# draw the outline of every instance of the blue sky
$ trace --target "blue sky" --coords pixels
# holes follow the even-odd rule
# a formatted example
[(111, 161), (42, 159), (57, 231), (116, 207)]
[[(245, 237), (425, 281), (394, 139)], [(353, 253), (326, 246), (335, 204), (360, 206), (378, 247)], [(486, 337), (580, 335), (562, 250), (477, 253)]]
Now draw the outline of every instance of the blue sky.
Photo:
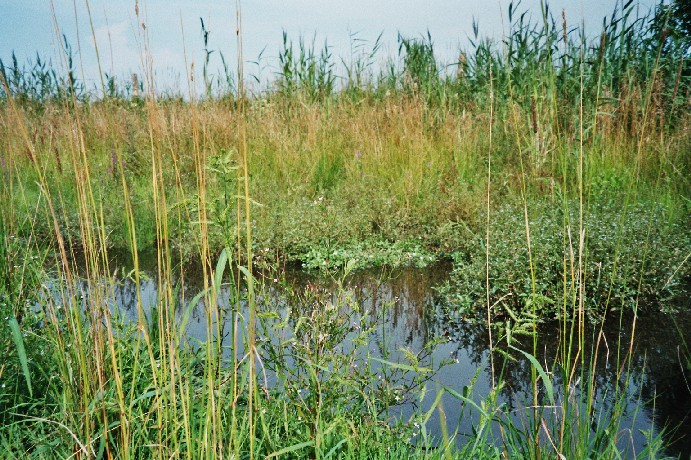
[[(396, 35), (419, 36), (430, 30), (438, 58), (449, 63), (458, 55), (459, 48), (468, 46), (467, 37), (472, 35), (473, 17), (479, 22), (481, 36), (501, 38), (503, 10), (505, 24), (509, 1), (435, 0), (330, 1), (326, 0), (255, 0), (242, 2), (244, 56), (246, 63), (246, 74), (255, 74), (267, 81), (277, 70), (277, 57), (284, 29), (295, 41), (301, 34), (310, 41), (314, 36), (320, 49), (327, 39), (333, 55), (348, 60), (351, 53), (351, 35), (355, 34), (370, 46), (381, 32), (384, 45), (378, 56), (382, 60), (397, 53)], [(209, 48), (222, 52), (234, 69), (237, 53), (235, 34), (235, 1), (142, 0), (138, 1), (140, 20), (135, 16), (135, 0), (89, 0), (89, 5), (103, 70), (119, 77), (141, 72), (143, 41), (141, 22), (145, 23), (157, 82), (178, 90), (185, 80), (185, 52), (188, 65), (194, 62), (197, 75), (201, 72), (204, 54), (199, 17), (203, 18), (210, 35)], [(88, 82), (96, 84), (97, 72), (94, 41), (91, 34), (85, 0), (0, 0), (0, 59), (7, 62), (14, 50), (21, 63), (34, 57), (37, 51), (44, 58), (59, 59), (54, 22), (71, 43)], [(620, 1), (614, 0), (553, 0), (548, 3), (558, 17), (565, 8), (569, 25), (585, 22), (587, 32), (596, 33), (604, 17), (609, 16)], [(528, 11), (537, 19), (540, 15), (540, 0), (522, 0), (518, 11)], [(639, 7), (643, 13), (655, 5), (654, 0), (639, 0)], [(218, 52), (211, 57), (218, 64)], [(55, 22), (51, 11), (51, 4), (55, 12)]]

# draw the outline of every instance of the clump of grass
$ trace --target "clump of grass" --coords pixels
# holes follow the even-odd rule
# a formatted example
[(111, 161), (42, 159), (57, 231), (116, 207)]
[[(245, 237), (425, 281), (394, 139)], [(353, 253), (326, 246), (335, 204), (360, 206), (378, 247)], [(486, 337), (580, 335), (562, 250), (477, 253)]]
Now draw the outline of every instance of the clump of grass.
[(279, 53), (279, 60), (280, 70), (278, 84), (278, 90), (280, 94), (294, 95), (298, 93), (306, 95), (309, 102), (322, 101), (331, 96), (335, 87), (336, 77), (334, 73), (334, 65), (328, 45), (325, 43), (321, 51), (317, 51), (314, 39), (308, 46), (302, 37), (298, 43), (298, 50), (294, 49), (293, 43), (288, 37), (287, 33), (283, 31), (283, 46)]

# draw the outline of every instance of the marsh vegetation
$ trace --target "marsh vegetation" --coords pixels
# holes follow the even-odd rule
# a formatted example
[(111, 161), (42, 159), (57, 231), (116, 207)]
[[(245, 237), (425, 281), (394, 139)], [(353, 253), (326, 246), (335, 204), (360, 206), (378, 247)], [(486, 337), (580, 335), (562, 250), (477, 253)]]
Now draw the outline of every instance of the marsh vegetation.
[[(209, 74), (210, 51), (199, 75), (189, 74), (189, 92), (181, 95), (155, 89), (152, 71), (126, 83), (105, 73), (94, 90), (80, 80), (66, 39), (59, 64), (0, 62), (0, 351), (0, 448), (3, 458), (610, 458), (682, 455), (689, 436), (689, 282), (691, 278), (690, 183), (691, 29), (683, 1), (660, 6), (645, 16), (629, 1), (609, 17), (597, 38), (544, 7), (537, 22), (508, 6), (509, 33), (498, 43), (476, 37), (450, 69), (436, 61), (432, 37), (399, 37), (398, 55), (380, 66), (378, 42), (358, 45), (352, 58), (339, 66), (330, 52), (284, 34), (275, 81), (255, 91), (246, 90), (240, 54), (238, 73)], [(446, 267), (430, 295), (403, 316), (398, 290), (380, 298), (372, 280), (429, 273), (433, 267)], [(296, 270), (311, 274), (308, 283), (296, 280)]]

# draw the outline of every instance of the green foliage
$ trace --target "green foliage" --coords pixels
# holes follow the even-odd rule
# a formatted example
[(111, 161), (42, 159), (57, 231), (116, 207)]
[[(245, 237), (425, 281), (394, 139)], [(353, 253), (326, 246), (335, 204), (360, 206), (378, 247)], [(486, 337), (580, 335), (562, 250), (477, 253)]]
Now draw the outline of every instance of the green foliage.
[(334, 73), (334, 65), (328, 46), (325, 42), (323, 49), (318, 52), (315, 47), (315, 38), (309, 46), (305, 44), (304, 39), (300, 37), (298, 45), (299, 50), (295, 51), (292, 43), (284, 30), (283, 35), (283, 49), (279, 52), (280, 78), (278, 82), (279, 91), (284, 95), (293, 96), (303, 92), (311, 101), (322, 101), (331, 95), (334, 89), (336, 77)]
[(342, 59), (345, 72), (344, 78), (345, 82), (344, 93), (349, 95), (354, 98), (358, 99), (364, 96), (373, 89), (374, 83), (372, 74), (374, 66), (376, 62), (376, 56), (382, 44), (383, 31), (379, 35), (370, 46), (368, 40), (358, 37), (357, 33), (350, 33), (351, 49), (351, 54), (350, 59)]
[(28, 366), (28, 360), (20, 328), (16, 318), (12, 317), (8, 322), (18, 358), (20, 363), (29, 392), (30, 396), (33, 396), (33, 392), (31, 384), (31, 378)]
[[(29, 241), (21, 240), (12, 234), (6, 234), (9, 223), (5, 219), (5, 209), (0, 208), (0, 314), (4, 320), (0, 324), (1, 340), (9, 339), (11, 334), (7, 328), (7, 319), (15, 317), (20, 324), (23, 317), (28, 313), (38, 298), (38, 294), (44, 274), (41, 266), (42, 258)], [(0, 347), (7, 347), (7, 342), (0, 342)]]
[(6, 101), (8, 96), (12, 96), (22, 103), (35, 103), (37, 108), (40, 108), (42, 103), (51, 102), (66, 102), (71, 105), (73, 99), (80, 100), (87, 100), (88, 96), (84, 84), (77, 79), (72, 47), (63, 33), (61, 44), (67, 67), (66, 76), (60, 76), (51, 65), (41, 58), (37, 53), (35, 61), (30, 61), (21, 67), (13, 51), (12, 56), (12, 63), (9, 68), (0, 58), (0, 101)]
[[(609, 203), (602, 200), (591, 204), (585, 212), (582, 256), (579, 256), (579, 233), (578, 202), (568, 201), (568, 209), (541, 202), (529, 204), (530, 228), (530, 247), (527, 242), (525, 220), (521, 206), (504, 206), (493, 212), (490, 233), (490, 302), (497, 317), (510, 316), (517, 312), (531, 312), (541, 318), (563, 317), (574, 318), (581, 282), (586, 290), (584, 301), (589, 316), (597, 318), (611, 310), (671, 307), (673, 297), (688, 295), (688, 277), (691, 272), (684, 259), (691, 251), (691, 235), (686, 217), (672, 215), (657, 202), (641, 202), (625, 206), (619, 201)], [(486, 308), (486, 247), (483, 239), (468, 240), (468, 246), (457, 253), (451, 283), (443, 290), (450, 304), (465, 314), (482, 316)], [(579, 263), (583, 268), (580, 282), (578, 273)]]
[(0, 352), (2, 356), (0, 367), (0, 453), (6, 451), (2, 441), (21, 444), (42, 436), (40, 431), (30, 434), (20, 428), (26, 414), (30, 413), (36, 416), (40, 416), (51, 410), (54, 402), (46, 388), (56, 364), (50, 357), (51, 351), (41, 334), (46, 322), (41, 314), (35, 311), (36, 304), (42, 296), (38, 294), (47, 276), (43, 268), (43, 258), (40, 252), (28, 242), (19, 240), (16, 236), (7, 234), (7, 223), (4, 219), (5, 208), (0, 207), (0, 260)]
[(327, 192), (334, 188), (344, 179), (345, 171), (344, 161), (342, 156), (336, 156), (326, 153), (322, 153), (319, 157), (316, 163), (312, 179), (312, 185), (316, 192), (321, 193)]
[[(257, 456), (274, 458), (537, 457), (546, 445), (538, 425), (545, 408), (522, 427), (512, 421), (512, 411), (497, 401), (504, 374), (480, 400), (447, 390), (438, 392), (430, 410), (398, 423), (389, 422), (397, 403), (422, 399), (438, 364), (428, 361), (434, 340), (418, 354), (404, 348), (392, 353), (376, 330), (383, 318), (362, 310), (338, 281), (334, 292), (308, 287), (304, 292), (288, 292), (283, 303), (258, 312), (262, 339), (254, 341), (256, 305), (252, 262), (276, 271), (275, 259), (302, 262), (307, 269), (352, 270), (377, 265), (425, 265), (454, 251), (453, 279), (445, 291), (449, 311), (467, 318), (485, 310), (485, 259), (489, 250), (491, 322), (515, 322), (502, 330), (494, 346), (548, 318), (574, 319), (580, 299), (593, 319), (619, 309), (674, 308), (671, 298), (688, 296), (690, 239), (688, 216), (688, 33), (680, 2), (639, 18), (632, 1), (603, 24), (602, 35), (591, 41), (583, 31), (555, 20), (546, 5), (536, 24), (509, 4), (509, 33), (501, 45), (480, 38), (476, 23), (472, 50), (460, 53), (455, 76), (436, 60), (430, 33), (421, 39), (399, 38), (399, 59), (374, 70), (379, 41), (348, 63), (341, 92), (330, 51), (284, 37), (275, 87), (240, 104), (232, 100), (233, 81), (222, 54), (227, 92), (214, 91), (225, 79), (209, 74), (213, 53), (203, 21), (205, 101), (159, 95), (145, 103), (107, 74), (106, 101), (93, 101), (75, 75), (70, 45), (63, 42), (69, 66), (63, 78), (42, 61), (0, 66), (10, 91), (0, 90), (1, 161), (0, 298), (0, 328), (0, 451), (6, 457), (196, 458)], [(618, 408), (612, 410), (606, 427), (593, 427), (594, 411), (572, 402), (573, 374), (562, 374), (565, 395), (558, 395), (557, 368), (577, 369), (566, 350), (552, 369), (535, 353), (519, 351), (506, 359), (522, 358), (536, 403), (550, 403), (545, 433), (560, 434), (564, 455), (618, 457)], [(155, 247), (160, 298), (145, 312), (137, 290), (138, 324), (129, 323), (111, 308), (115, 286), (107, 251), (110, 246), (135, 249)], [(481, 414), (472, 434), (453, 451), (446, 430), (440, 445), (428, 435), (426, 425), (446, 393)], [(35, 241), (55, 247), (66, 242), (67, 264), (52, 264), (61, 279), (48, 283)], [(191, 317), (204, 309), (207, 341), (199, 343), (185, 336)], [(189, 260), (206, 286), (189, 303)], [(74, 280), (77, 247), (86, 262), (87, 287)], [(581, 372), (588, 399), (599, 375), (594, 365)], [(487, 248), (482, 210), (487, 196), (493, 203)], [(254, 349), (275, 383), (256, 373)], [(577, 196), (585, 196), (582, 234)], [(7, 106), (10, 95), (19, 105), (16, 113)], [(527, 202), (528, 234), (520, 199)], [(143, 275), (137, 267), (132, 273), (136, 285)], [(214, 270), (210, 259), (224, 248)], [(492, 429), (499, 423), (503, 430), (499, 440)], [(232, 293), (222, 299), (224, 283)], [(173, 252), (184, 260), (175, 266)]]
[[(321, 457), (328, 453), (339, 456), (346, 454), (355, 444), (363, 447), (369, 430), (378, 437), (390, 438), (391, 448), (409, 450), (404, 441), (412, 437), (414, 426), (402, 423), (386, 425), (389, 409), (417, 398), (419, 389), (434, 376), (434, 370), (446, 363), (432, 363), (429, 358), (435, 342), (417, 353), (407, 353), (398, 358), (389, 356), (388, 346), (380, 341), (376, 334), (386, 314), (386, 306), (375, 312), (362, 310), (339, 280), (334, 291), (312, 286), (303, 291), (288, 291), (287, 308), (277, 320), (275, 311), (266, 311), (262, 328), (265, 336), (261, 346), (262, 361), (278, 380), (276, 387), (267, 389), (267, 398), (264, 403), (270, 418), (283, 419), (286, 413), (291, 414), (291, 422), (277, 424), (272, 432), (272, 448), (278, 451), (288, 449), (294, 440), (312, 440), (313, 444), (303, 446), (306, 450), (302, 455)], [(371, 352), (371, 344), (377, 342), (385, 357), (397, 362), (380, 359)], [(347, 434), (354, 429), (358, 431), (359, 441)], [(351, 262), (346, 269), (346, 274), (355, 266)]]
[(426, 39), (403, 38), (399, 33), (399, 53), (403, 58), (403, 89), (414, 93), (421, 92), (429, 97), (434, 89), (439, 85), (440, 78), (436, 60), (434, 53), (431, 35), (428, 30)]
[(305, 254), (300, 256), (304, 268), (309, 270), (340, 269), (344, 268), (350, 263), (354, 269), (362, 269), (377, 266), (399, 267), (408, 266), (423, 268), (437, 260), (436, 256), (417, 242), (404, 240), (391, 243), (380, 241), (354, 243), (350, 245), (338, 245), (314, 246)]

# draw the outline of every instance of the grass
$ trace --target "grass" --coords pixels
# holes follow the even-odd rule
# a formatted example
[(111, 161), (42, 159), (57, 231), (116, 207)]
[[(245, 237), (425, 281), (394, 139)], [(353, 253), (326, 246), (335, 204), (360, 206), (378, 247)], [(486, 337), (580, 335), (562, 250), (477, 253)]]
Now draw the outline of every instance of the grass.
[[(688, 296), (689, 264), (689, 37), (680, 2), (639, 18), (630, 2), (606, 23), (600, 37), (590, 41), (563, 16), (559, 24), (544, 6), (541, 22), (531, 23), (509, 6), (510, 32), (499, 45), (476, 37), (471, 50), (461, 53), (453, 74), (441, 71), (431, 39), (399, 38), (399, 57), (380, 70), (372, 67), (379, 42), (347, 65), (347, 80), (339, 87), (332, 55), (300, 40), (296, 48), (285, 34), (276, 85), (255, 95), (246, 93), (240, 56), (237, 77), (209, 75), (211, 52), (205, 39), (204, 97), (153, 94), (151, 70), (132, 88), (104, 75), (100, 90), (90, 95), (75, 77), (70, 46), (65, 42), (62, 69), (51, 69), (38, 59), (27, 68), (0, 65), (1, 210), (0, 259), (3, 363), (0, 367), (0, 448), (5, 458), (378, 458), (431, 457), (614, 458), (634, 454), (621, 443), (624, 402), (632, 383), (631, 340), (608, 345), (596, 331), (607, 321), (636, 321), (640, 309), (675, 308), (664, 301)], [(422, 355), (408, 354), (403, 361), (369, 355), (368, 344), (381, 318), (360, 309), (340, 283), (332, 294), (309, 289), (287, 295), (288, 310), (259, 308), (263, 286), (256, 270), (296, 261), (311, 269), (353, 270), (374, 265), (425, 265), (445, 257), (454, 260), (452, 280), (445, 290), (447, 314), (486, 320), (492, 381), (490, 394), (475, 395), (472, 382), (462, 394), (445, 389), (436, 394), (430, 410), (396, 422), (387, 415), (402, 398), (420, 398), (436, 366)], [(141, 282), (140, 253), (145, 249), (156, 253), (157, 307), (147, 312), (139, 299), (137, 324), (129, 324), (110, 309), (116, 279), (108, 254), (119, 249), (130, 251), (135, 284)], [(444, 421), (443, 392), (477, 416), (473, 434), (459, 444), (443, 425), (441, 440), (428, 435), (432, 413)], [(518, 422), (500, 401), (512, 359), (522, 362), (531, 384), (524, 418)], [(597, 408), (600, 350), (608, 347), (618, 370), (610, 407)], [(538, 360), (537, 324), (556, 318), (560, 323), (561, 344), (549, 362)], [(207, 342), (194, 344), (185, 334), (190, 313), (198, 303), (205, 309)], [(660, 456), (665, 438), (651, 429), (649, 446), (639, 457)], [(218, 307), (222, 286), (231, 288), (230, 308)], [(263, 381), (262, 369), (270, 369), (277, 380), (272, 386)], [(353, 331), (354, 317), (364, 327)]]
[[(452, 230), (465, 224), (475, 233), (482, 233), (481, 209), (486, 188), (483, 152), (487, 152), (486, 116), (447, 112), (442, 126), (430, 126), (424, 118), (430, 110), (420, 101), (395, 98), (382, 102), (335, 102), (326, 110), (317, 105), (289, 109), (269, 104), (251, 103), (247, 110), (251, 185), (255, 206), (255, 247), (268, 247), (288, 260), (306, 260), (311, 248), (400, 241), (416, 242), (441, 258), (457, 249), (447, 241), (470, 236), (469, 232)], [(184, 247), (188, 259), (201, 244), (195, 236), (198, 209), (194, 161), (193, 128), (204, 132), (203, 150), (209, 158), (208, 209), (213, 222), (209, 229), (210, 246), (218, 253), (235, 229), (234, 214), (226, 211), (234, 206), (235, 172), (240, 160), (232, 146), (239, 142), (236, 134), (228, 128), (226, 119), (234, 119), (234, 110), (216, 101), (203, 107), (203, 127), (194, 128), (186, 122), (195, 112), (182, 102), (158, 107), (155, 120), (166, 132), (157, 148), (178, 167), (162, 171), (164, 183), (174, 185), (177, 191), (170, 201), (169, 223), (171, 244)], [(92, 106), (84, 123), (86, 145), (93, 173), (99, 182), (93, 184), (95, 197), (104, 204), (120, 203), (121, 187), (117, 161), (121, 161), (134, 207), (136, 228), (143, 247), (155, 245), (155, 226), (149, 174), (145, 173), (152, 165), (148, 144), (147, 119), (140, 111), (116, 106), (112, 109)], [(632, 177), (631, 162), (636, 160), (637, 143), (623, 134), (613, 139), (590, 141), (584, 148), (590, 193), (593, 201), (618, 199), (622, 191), (635, 187), (637, 198), (658, 195), (683, 216), (685, 203), (679, 197), (687, 186), (682, 171), (687, 167), (684, 146), (688, 135), (680, 131), (663, 142), (647, 146), (641, 154), (647, 174), (657, 174), (665, 179)], [(576, 185), (573, 181), (577, 158), (569, 153), (578, 148), (577, 138), (570, 134), (554, 139), (553, 165), (527, 163), (530, 173), (521, 174), (514, 131), (525, 129), (498, 118), (494, 143), (493, 164), (497, 202), (518, 202), (521, 191), (521, 180), (525, 177), (527, 194), (554, 202), (559, 196), (574, 197)], [(59, 122), (60, 110), (32, 119), (31, 130), (36, 133), (36, 148), (50, 153), (43, 157), (50, 187), (61, 192), (64, 203), (56, 203), (59, 222), (68, 238), (80, 238), (74, 210), (75, 171), (67, 158), (58, 169), (56, 161), (69, 144), (69, 127)], [(103, 222), (111, 247), (126, 247), (128, 239), (123, 206), (105, 206)], [(22, 167), (24, 196), (17, 194), (15, 206), (27, 213), (38, 196), (35, 173)], [(2, 133), (19, 151), (8, 158), (25, 159), (18, 133), (7, 116)], [(34, 232), (48, 237), (53, 231), (51, 220), (40, 219)], [(112, 113), (121, 123), (111, 131), (106, 127)], [(19, 231), (32, 232), (27, 225)]]

